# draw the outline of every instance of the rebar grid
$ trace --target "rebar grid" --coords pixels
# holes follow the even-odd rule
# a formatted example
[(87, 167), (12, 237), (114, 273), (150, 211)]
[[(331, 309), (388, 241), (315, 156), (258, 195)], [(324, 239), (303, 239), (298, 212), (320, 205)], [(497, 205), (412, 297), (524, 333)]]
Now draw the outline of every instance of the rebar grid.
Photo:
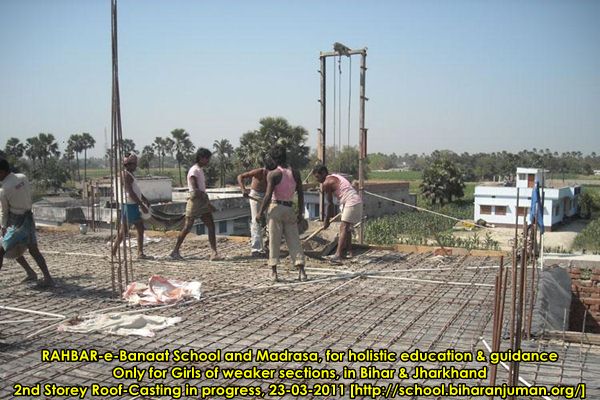
[[(53, 382), (63, 384), (119, 383), (109, 373), (114, 366), (133, 367), (136, 363), (41, 363), (39, 353), (41, 348), (92, 348), (104, 351), (122, 348), (139, 351), (158, 351), (178, 348), (183, 349), (237, 351), (260, 348), (321, 351), (330, 348), (337, 351), (386, 348), (398, 352), (414, 349), (440, 351), (450, 348), (465, 351), (482, 348), (476, 343), (480, 335), (490, 339), (494, 287), (443, 285), (424, 282), (375, 279), (363, 276), (332, 292), (361, 272), (377, 273), (379, 277), (400, 275), (422, 280), (455, 281), (491, 284), (497, 272), (497, 258), (439, 257), (422, 254), (402, 254), (381, 250), (367, 250), (342, 267), (333, 267), (309, 258), (309, 284), (296, 284), (296, 271), (283, 260), (280, 270), (283, 284), (273, 285), (267, 280), (268, 272), (265, 261), (245, 257), (249, 250), (238, 242), (220, 239), (218, 245), (221, 252), (228, 255), (232, 261), (208, 263), (208, 242), (191, 236), (181, 251), (188, 259), (182, 263), (162, 260), (140, 262), (137, 269), (142, 281), (154, 274), (186, 280), (202, 281), (203, 301), (160, 310), (148, 309), (147, 314), (184, 317), (183, 321), (175, 327), (158, 333), (154, 339), (88, 334), (57, 333), (53, 328), (29, 340), (24, 337), (53, 321), (44, 321), (39, 324), (1, 325), (0, 376), (3, 382), (0, 397), (8, 397), (13, 383)], [(66, 232), (42, 232), (39, 239), (43, 250), (53, 250), (46, 255), (60, 287), (51, 292), (39, 292), (29, 289), (15, 291), (12, 283), (20, 279), (22, 272), (14, 262), (8, 262), (0, 278), (1, 304), (71, 316), (84, 314), (123, 304), (111, 297), (110, 272), (100, 267), (109, 253), (107, 232), (100, 232), (84, 236)], [(598, 348), (541, 342), (524, 342), (523, 347), (558, 349), (563, 362), (558, 365), (522, 364), (521, 374), (535, 384), (551, 385), (561, 379), (566, 385), (588, 380), (599, 372), (600, 356)], [(340, 363), (235, 363), (218, 362), (220, 367), (247, 368), (254, 365), (264, 368), (334, 368), (341, 371), (343, 365), (353, 368), (372, 365), (382, 368), (414, 367), (412, 364)], [(147, 245), (148, 254), (161, 257), (168, 254), (172, 239), (162, 238), (160, 242)], [(236, 386), (244, 383), (264, 386), (281, 380), (272, 381), (235, 381)], [(22, 314), (3, 311), (1, 320), (22, 318)], [(498, 382), (505, 382), (508, 374), (499, 369)], [(457, 368), (482, 366), (477, 363), (457, 364)], [(192, 364), (199, 368), (210, 367), (208, 363)], [(442, 364), (430, 363), (421, 366), (435, 368)], [(161, 383), (181, 384), (171, 379)], [(587, 397), (593, 398), (594, 393), (591, 387)], [(138, 368), (145, 368), (148, 364), (137, 364)]]

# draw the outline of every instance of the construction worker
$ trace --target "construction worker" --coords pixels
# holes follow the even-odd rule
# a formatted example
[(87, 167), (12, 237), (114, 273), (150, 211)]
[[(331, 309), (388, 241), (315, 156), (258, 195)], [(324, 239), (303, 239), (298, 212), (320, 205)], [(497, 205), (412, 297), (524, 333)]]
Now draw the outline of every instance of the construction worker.
[(324, 228), (327, 229), (334, 214), (333, 197), (334, 193), (342, 209), (341, 222), (337, 249), (335, 255), (329, 258), (330, 263), (340, 264), (348, 250), (350, 257), (352, 254), (352, 229), (354, 225), (361, 221), (363, 204), (360, 196), (349, 181), (344, 177), (338, 174), (329, 174), (327, 167), (323, 165), (318, 165), (312, 170), (312, 174), (321, 185), (321, 191), (326, 195), (328, 204), (324, 222)]
[(216, 245), (216, 239), (215, 226), (212, 214), (214, 208), (210, 203), (206, 190), (206, 181), (203, 169), (210, 161), (212, 154), (207, 148), (199, 148), (196, 153), (195, 159), (195, 163), (189, 170), (187, 176), (187, 180), (189, 192), (189, 198), (186, 205), (184, 226), (177, 239), (177, 241), (170, 257), (174, 259), (182, 259), (179, 250), (185, 238), (191, 230), (196, 219), (200, 218), (208, 231), (209, 241), (212, 252), (209, 260), (216, 261), (221, 259), (218, 253)]
[[(250, 224), (251, 236), (251, 253), (253, 257), (262, 257), (266, 255), (263, 244), (261, 223), (256, 221), (260, 206), (264, 198), (267, 185), (267, 174), (276, 167), (272, 159), (267, 154), (263, 158), (263, 167), (251, 170), (238, 175), (237, 178), (238, 183), (244, 197), (248, 198), (251, 212), (251, 220)], [(245, 186), (244, 181), (251, 178), (251, 184), (249, 191)]]
[(32, 194), (31, 187), (26, 176), (22, 174), (16, 174), (11, 172), (9, 163), (6, 159), (0, 158), (0, 180), (2, 188), (0, 190), (0, 228), (2, 236), (2, 245), (0, 249), (0, 271), (2, 267), (4, 256), (8, 253), (14, 252), (18, 255), (15, 259), (25, 270), (27, 274), (25, 281), (37, 281), (37, 275), (29, 265), (25, 258), (19, 254), (19, 247), (28, 249), (30, 254), (36, 262), (43, 274), (44, 278), (37, 286), (41, 288), (47, 288), (55, 285), (50, 274), (45, 260), (38, 247), (37, 243), (35, 223), (32, 211)]
[[(303, 221), (304, 199), (301, 178), (298, 170), (290, 168), (287, 164), (285, 147), (278, 145), (271, 150), (270, 155), (277, 167), (268, 173), (266, 193), (255, 221), (259, 222), (268, 207), (269, 251), (269, 264), (272, 269), (272, 279), (277, 282), (277, 267), (279, 263), (281, 239), (282, 234), (284, 235), (292, 262), (298, 268), (299, 280), (306, 280), (305, 266), (305, 258), (299, 236), (298, 223)], [(298, 210), (297, 215), (294, 214), (293, 201), (294, 192), (297, 192), (298, 200)]]
[[(137, 259), (153, 259), (153, 257), (145, 255), (143, 251), (144, 226), (140, 209), (145, 214), (149, 213), (150, 203), (142, 193), (134, 173), (137, 170), (138, 158), (134, 153), (128, 153), (123, 159), (123, 163), (124, 169), (121, 173), (121, 177), (120, 182), (124, 182), (124, 187), (125, 205), (123, 203), (121, 225), (112, 249), (112, 256), (116, 255), (120, 244), (124, 236), (128, 233), (130, 225), (134, 225), (137, 232)], [(115, 187), (119, 188), (119, 181)]]

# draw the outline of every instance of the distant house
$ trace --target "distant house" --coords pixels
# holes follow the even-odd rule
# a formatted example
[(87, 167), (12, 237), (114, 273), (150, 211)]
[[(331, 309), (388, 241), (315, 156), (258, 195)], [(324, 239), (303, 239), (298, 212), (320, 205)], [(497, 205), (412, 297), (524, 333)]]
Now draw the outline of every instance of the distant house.
[[(482, 186), (476, 186), (474, 194), (474, 216), (475, 220), (483, 219), (488, 223), (499, 226), (514, 227), (518, 215), (518, 224), (522, 226), (524, 215), (528, 219), (532, 193), (536, 179), (540, 182), (540, 194), (544, 200), (544, 226), (548, 231), (568, 218), (577, 214), (578, 208), (578, 198), (581, 190), (580, 186), (553, 188), (544, 187), (544, 173), (543, 169), (517, 168), (516, 187)], [(519, 200), (517, 205), (517, 196)]]
[(594, 175), (600, 175), (600, 170), (593, 170)]

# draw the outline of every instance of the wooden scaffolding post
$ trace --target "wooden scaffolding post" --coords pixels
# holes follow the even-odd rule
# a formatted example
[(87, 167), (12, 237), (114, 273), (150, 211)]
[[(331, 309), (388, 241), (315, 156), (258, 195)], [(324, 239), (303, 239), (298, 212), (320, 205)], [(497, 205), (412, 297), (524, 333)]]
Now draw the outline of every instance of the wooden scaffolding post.
[[(367, 130), (365, 127), (365, 101), (369, 99), (365, 95), (366, 62), (367, 48), (353, 50), (339, 43), (334, 43), (334, 51), (330, 52), (321, 52), (320, 55), (321, 96), (320, 100), (321, 106), (321, 126), (319, 130), (317, 150), (317, 155), (320, 162), (326, 165), (326, 61), (326, 57), (339, 57), (342, 55), (349, 57), (356, 55), (361, 55), (360, 84), (360, 99), (359, 122), (359, 194), (363, 199), (364, 191), (364, 166), (367, 155)], [(321, 193), (320, 200), (320, 219), (323, 220), (326, 213), (324, 197)], [(360, 223), (359, 240), (363, 245), (364, 237), (364, 223)], [(364, 222), (365, 216), (362, 217)]]
[[(360, 100), (359, 123), (360, 136), (359, 141), (359, 194), (361, 199), (364, 199), (364, 162), (367, 156), (367, 131), (365, 127), (365, 103), (366, 99), (365, 92), (366, 64), (366, 50), (361, 51), (360, 82)], [(360, 244), (364, 244), (364, 223), (361, 223), (359, 233), (359, 240)], [(365, 217), (364, 212), (364, 200), (362, 204), (363, 210), (363, 222)]]
[[(320, 92), (321, 126), (319, 130), (317, 151), (318, 153), (318, 158), (321, 164), (326, 165), (326, 56), (320, 56), (320, 64), (321, 88)], [(324, 193), (321, 192), (319, 198), (320, 198), (319, 202), (320, 210), (319, 219), (324, 222), (326, 210)]]

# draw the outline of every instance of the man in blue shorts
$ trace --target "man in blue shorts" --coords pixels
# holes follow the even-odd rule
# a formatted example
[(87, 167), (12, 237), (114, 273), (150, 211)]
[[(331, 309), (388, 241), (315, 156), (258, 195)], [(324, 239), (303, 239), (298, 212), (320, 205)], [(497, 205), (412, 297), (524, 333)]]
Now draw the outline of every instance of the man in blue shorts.
[[(133, 174), (137, 168), (138, 157), (134, 154), (127, 154), (123, 160), (124, 170), (122, 171), (120, 181), (125, 183), (123, 189), (125, 198), (122, 210), (122, 224), (112, 249), (113, 256), (116, 255), (119, 246), (124, 236), (128, 231), (130, 225), (134, 225), (137, 231), (137, 255), (138, 259), (152, 259), (152, 257), (144, 255), (143, 249), (144, 226), (140, 210), (145, 213), (149, 213), (150, 204), (148, 200), (142, 193), (138, 185), (136, 178)], [(116, 185), (117, 189), (120, 186)]]

